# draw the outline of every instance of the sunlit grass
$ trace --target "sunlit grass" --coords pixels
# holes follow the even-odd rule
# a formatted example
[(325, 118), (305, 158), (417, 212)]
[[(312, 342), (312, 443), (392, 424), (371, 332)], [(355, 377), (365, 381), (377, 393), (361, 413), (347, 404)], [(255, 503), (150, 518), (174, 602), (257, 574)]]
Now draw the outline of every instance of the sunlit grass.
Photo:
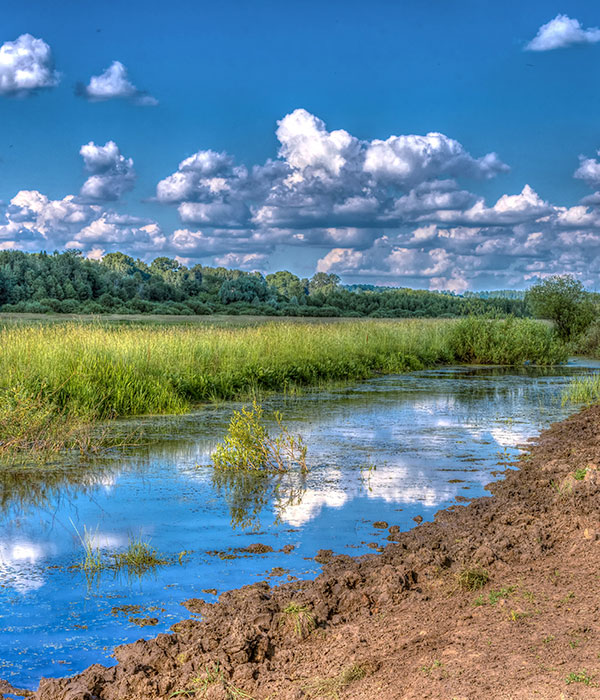
[(121, 327), (74, 323), (31, 326), (6, 326), (0, 330), (0, 450), (37, 449), (37, 437), (46, 435), (45, 442), (58, 448), (76, 443), (75, 433), (96, 420), (148, 414), (183, 413), (200, 402), (243, 398), (270, 391), (295, 391), (299, 387), (314, 386), (333, 381), (361, 380), (377, 373), (397, 373), (454, 362), (470, 362), (504, 364), (534, 363), (549, 364), (566, 359), (564, 347), (555, 341), (548, 326), (529, 320), (466, 319), (458, 321), (418, 320), (327, 323), (294, 323), (276, 322), (241, 328), (166, 326)]

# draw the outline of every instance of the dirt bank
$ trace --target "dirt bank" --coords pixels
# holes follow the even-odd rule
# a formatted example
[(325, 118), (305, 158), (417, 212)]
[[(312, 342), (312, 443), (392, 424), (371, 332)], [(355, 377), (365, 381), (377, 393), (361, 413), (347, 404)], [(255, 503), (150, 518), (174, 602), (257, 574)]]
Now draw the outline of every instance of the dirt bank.
[(518, 471), (508, 470), (504, 480), (489, 487), (494, 496), (439, 512), (434, 523), (421, 524), (409, 533), (393, 533), (385, 552), (356, 558), (334, 557), (315, 581), (272, 587), (263, 582), (221, 595), (216, 605), (190, 600), (188, 610), (203, 616), (174, 625), (173, 633), (116, 648), (114, 669), (95, 665), (71, 679), (43, 680), (35, 697), (41, 700), (147, 700), (153, 698), (188, 697), (222, 700), (244, 698), (294, 700), (305, 698), (508, 699), (600, 697), (600, 408), (591, 408), (547, 430), (520, 462)]

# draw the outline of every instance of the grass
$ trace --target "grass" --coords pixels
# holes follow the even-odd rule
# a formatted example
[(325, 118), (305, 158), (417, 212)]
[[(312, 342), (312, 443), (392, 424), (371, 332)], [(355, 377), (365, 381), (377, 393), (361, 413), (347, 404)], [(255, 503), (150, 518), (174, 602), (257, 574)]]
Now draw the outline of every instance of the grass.
[(487, 601), (484, 595), (482, 594), (475, 599), (474, 605), (479, 606), (487, 604), (494, 606), (501, 600), (508, 599), (515, 590), (515, 586), (511, 586), (507, 587), (504, 587), (496, 591), (493, 590), (489, 592)]
[(303, 386), (318, 386), (327, 382), (360, 380), (378, 373), (399, 373), (444, 364), (463, 362), (502, 364), (552, 364), (566, 359), (566, 348), (556, 341), (547, 325), (527, 319), (494, 320), (470, 317), (459, 320), (348, 321), (333, 323), (295, 323), (278, 321), (252, 326), (133, 325), (129, 326), (71, 322), (31, 325), (10, 324), (0, 328), (0, 453), (36, 450), (42, 444), (56, 451), (71, 447), (90, 448), (89, 426), (100, 420), (137, 415), (182, 413), (203, 402), (244, 398), (271, 391), (292, 392)]
[(592, 682), (592, 677), (584, 670), (577, 672), (572, 672), (567, 675), (565, 679), (566, 684), (571, 684), (580, 683), (585, 685), (590, 686)]
[(307, 606), (303, 606), (292, 601), (282, 612), (281, 625), (290, 626), (299, 637), (303, 638), (308, 635), (311, 631), (315, 629), (315, 623), (314, 616)]
[(479, 567), (465, 567), (457, 575), (457, 583), (459, 588), (466, 591), (474, 591), (482, 588), (489, 582), (489, 575), (487, 571)]
[(362, 679), (367, 676), (367, 670), (363, 665), (355, 664), (342, 670), (338, 675), (330, 678), (319, 678), (315, 679), (303, 689), (307, 693), (308, 697), (314, 698), (318, 697), (333, 698), (336, 700), (340, 697), (340, 693), (352, 683)]
[(585, 376), (572, 379), (570, 383), (563, 393), (562, 400), (563, 405), (567, 403), (590, 405), (600, 402), (600, 374), (596, 373)]
[[(111, 570), (115, 572), (126, 570), (129, 576), (135, 576), (140, 577), (150, 571), (154, 571), (157, 567), (169, 564), (169, 560), (158, 554), (154, 548), (140, 537), (130, 537), (128, 545), (125, 550), (118, 552), (105, 552), (97, 541), (97, 532), (90, 531), (84, 526), (83, 536), (75, 529), (83, 548), (83, 557), (78, 566), (85, 572), (88, 577), (94, 577), (106, 570)], [(179, 564), (183, 563), (183, 552), (179, 557)]]
[(188, 688), (178, 691), (173, 692), (169, 697), (205, 697), (211, 687), (220, 686), (225, 693), (228, 700), (253, 700), (252, 696), (234, 685), (225, 678), (223, 671), (220, 666), (219, 662), (206, 665), (204, 674), (193, 678)]

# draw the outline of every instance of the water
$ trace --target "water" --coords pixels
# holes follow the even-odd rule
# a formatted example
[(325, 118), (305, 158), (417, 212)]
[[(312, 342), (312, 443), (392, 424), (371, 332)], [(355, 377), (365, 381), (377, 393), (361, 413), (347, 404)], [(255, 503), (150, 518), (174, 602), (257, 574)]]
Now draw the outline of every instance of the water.
[[(500, 461), (517, 452), (517, 445), (574, 409), (560, 406), (560, 395), (572, 375), (600, 367), (598, 363), (577, 363), (550, 370), (481, 368), (449, 368), (382, 377), (351, 386), (297, 397), (271, 399), (264, 407), (282, 409), (289, 430), (302, 434), (309, 447), (310, 472), (304, 481), (297, 474), (282, 482), (275, 494), (272, 484), (233, 484), (219, 489), (214, 483), (208, 456), (226, 429), (233, 404), (212, 407), (190, 416), (145, 420), (149, 444), (94, 465), (58, 465), (52, 472), (40, 474), (38, 467), (0, 473), (0, 677), (20, 687), (35, 688), (41, 677), (70, 675), (95, 662), (110, 664), (113, 646), (166, 630), (177, 620), (190, 616), (180, 603), (193, 596), (216, 601), (209, 588), (219, 592), (270, 577), (271, 582), (312, 577), (321, 569), (313, 558), (320, 548), (359, 555), (385, 543), (386, 531), (373, 528), (373, 522), (383, 520), (409, 530), (417, 514), (430, 521), (437, 510), (467, 498), (482, 496)], [(83, 555), (78, 535), (85, 527), (105, 553), (124, 549), (131, 536), (144, 538), (173, 562), (138, 579), (107, 571), (90, 581), (77, 565)], [(293, 544), (293, 551), (252, 554), (231, 551), (259, 542), (278, 550)], [(246, 527), (231, 527), (232, 506), (247, 520)], [(154, 618), (158, 624), (141, 628), (129, 618)]]

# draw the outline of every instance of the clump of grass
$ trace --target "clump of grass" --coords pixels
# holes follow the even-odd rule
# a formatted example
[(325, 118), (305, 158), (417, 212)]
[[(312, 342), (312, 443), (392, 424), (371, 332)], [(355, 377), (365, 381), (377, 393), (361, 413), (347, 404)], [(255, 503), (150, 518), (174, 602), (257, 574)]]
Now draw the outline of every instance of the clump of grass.
[(456, 578), (458, 587), (466, 591), (474, 591), (482, 588), (489, 582), (489, 575), (487, 571), (479, 567), (465, 567), (458, 573)]
[(315, 622), (314, 615), (308, 607), (292, 602), (283, 609), (280, 624), (291, 627), (299, 637), (303, 638), (309, 635), (315, 628)]
[(83, 547), (84, 553), (83, 559), (81, 563), (81, 568), (88, 574), (94, 575), (100, 572), (104, 567), (102, 553), (95, 541), (95, 534), (88, 530), (84, 524), (83, 536), (75, 529)]
[[(146, 573), (154, 570), (159, 566), (167, 565), (171, 562), (166, 558), (158, 554), (154, 548), (140, 537), (130, 537), (127, 548), (120, 552), (107, 552), (97, 544), (97, 532), (93, 532), (84, 527), (83, 535), (75, 528), (78, 537), (83, 547), (83, 557), (77, 566), (89, 576), (95, 577), (103, 571), (110, 570), (117, 572), (125, 569), (130, 576), (142, 576)], [(179, 557), (179, 564), (183, 562), (183, 557)]]
[(113, 559), (113, 568), (117, 570), (126, 569), (130, 575), (141, 576), (150, 571), (169, 563), (168, 560), (158, 554), (155, 549), (151, 547), (149, 543), (144, 541), (140, 538), (131, 538), (127, 548), (122, 552), (115, 553), (111, 555)]
[(573, 476), (575, 480), (581, 481), (586, 478), (585, 477), (587, 473), (588, 469), (586, 468), (578, 468), (573, 474)]
[(242, 407), (240, 411), (234, 411), (226, 436), (211, 455), (214, 467), (218, 469), (227, 469), (261, 472), (285, 472), (297, 465), (303, 473), (307, 471), (306, 458), (307, 448), (301, 436), (292, 436), (282, 422), (281, 413), (275, 412), (274, 417), (280, 432), (276, 437), (272, 437), (264, 422), (262, 407), (254, 400), (251, 408)]
[(189, 687), (182, 690), (173, 692), (169, 697), (175, 697), (179, 696), (204, 698), (212, 686), (220, 686), (225, 692), (227, 700), (253, 700), (252, 696), (234, 685), (226, 679), (219, 662), (215, 662), (205, 666), (205, 674), (194, 677), (191, 681)]
[(364, 665), (354, 664), (353, 665), (341, 671), (338, 675), (331, 678), (316, 678), (303, 689), (309, 697), (329, 697), (338, 700), (342, 691), (355, 681), (361, 680), (367, 676), (367, 670)]
[(589, 405), (600, 402), (600, 374), (596, 373), (581, 377), (577, 377), (572, 380), (564, 391), (562, 397), (562, 404), (571, 403)]

